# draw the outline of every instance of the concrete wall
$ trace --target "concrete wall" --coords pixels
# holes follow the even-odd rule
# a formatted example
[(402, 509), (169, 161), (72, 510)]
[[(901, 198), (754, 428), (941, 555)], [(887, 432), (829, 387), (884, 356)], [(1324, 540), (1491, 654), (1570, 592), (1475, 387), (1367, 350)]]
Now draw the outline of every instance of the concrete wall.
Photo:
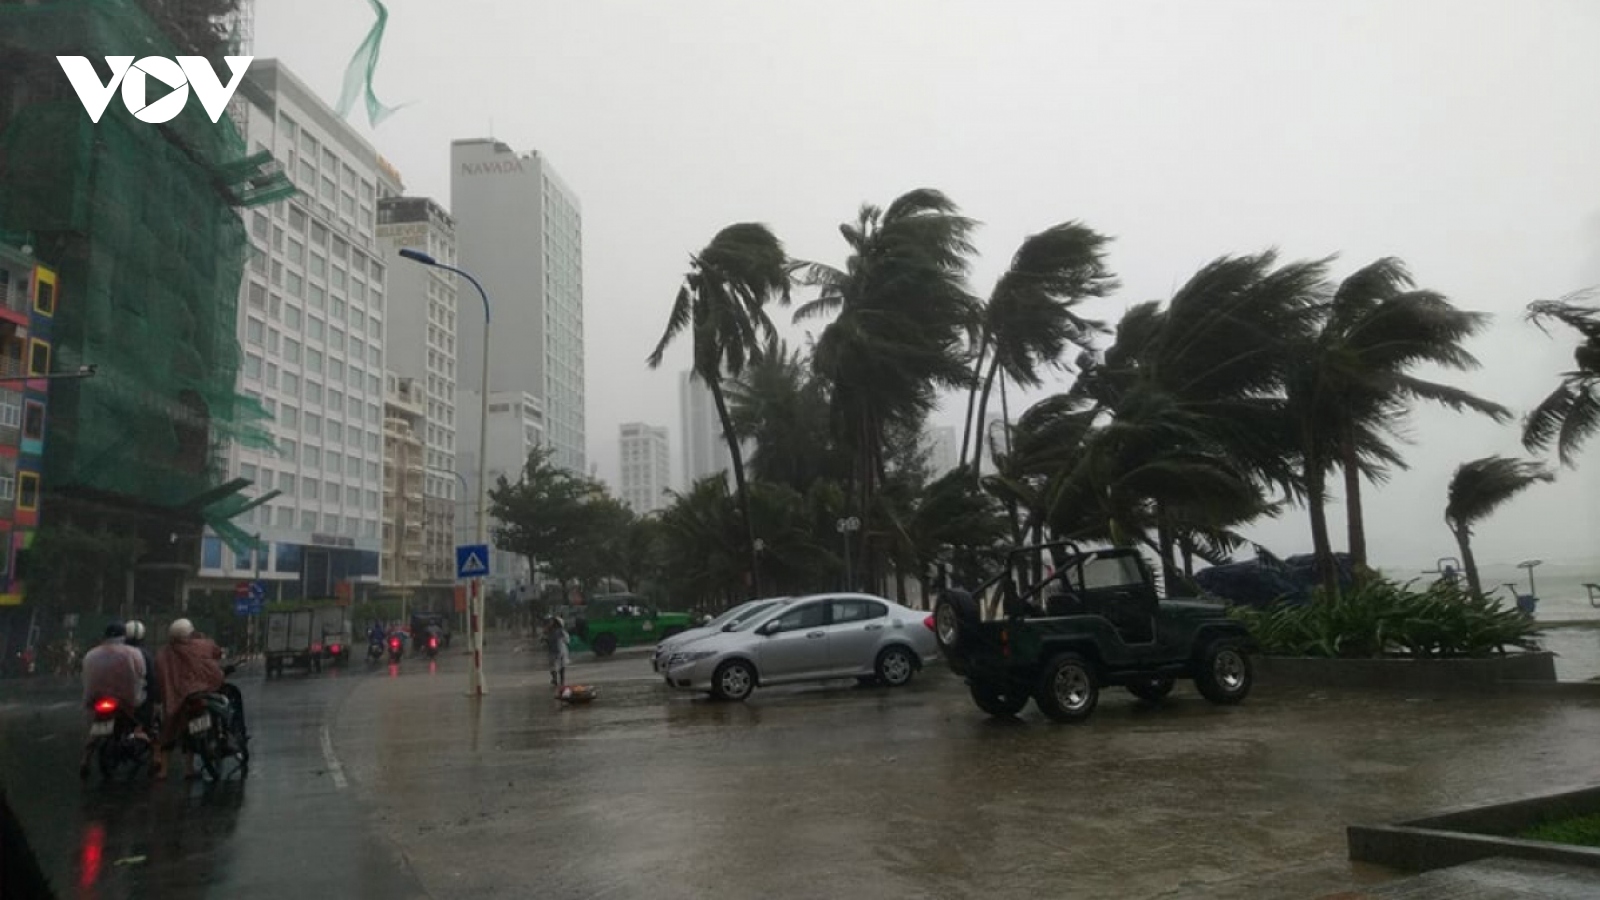
[(1255, 660), (1257, 677), (1264, 684), (1331, 688), (1453, 691), (1493, 689), (1505, 682), (1556, 682), (1553, 652), (1513, 653), (1485, 659), (1349, 659), (1260, 657)]

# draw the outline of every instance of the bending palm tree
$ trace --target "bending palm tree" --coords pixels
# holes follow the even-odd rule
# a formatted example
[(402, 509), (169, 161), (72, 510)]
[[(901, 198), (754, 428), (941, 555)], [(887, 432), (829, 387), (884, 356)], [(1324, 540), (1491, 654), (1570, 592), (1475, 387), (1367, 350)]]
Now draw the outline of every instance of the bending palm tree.
[[(1040, 366), (1061, 366), (1069, 345), (1088, 350), (1092, 334), (1109, 332), (1104, 324), (1079, 317), (1073, 308), (1087, 298), (1107, 296), (1119, 284), (1106, 267), (1104, 253), (1108, 238), (1077, 222), (1066, 222), (1027, 238), (1014, 256), (1009, 270), (1000, 278), (983, 313), (983, 324), (960, 460), (965, 465), (968, 440), (975, 422), (984, 423), (991, 390), (999, 372), (1022, 388), (1042, 385)], [(973, 474), (980, 472), (985, 441), (980, 437), (973, 450)], [(978, 395), (975, 420), (972, 414), (973, 396)]]
[(1504, 422), (1512, 416), (1509, 410), (1466, 391), (1409, 374), (1416, 365), (1430, 364), (1462, 371), (1477, 368), (1478, 362), (1461, 344), (1488, 324), (1488, 315), (1459, 310), (1434, 291), (1418, 290), (1401, 260), (1384, 257), (1350, 275), (1335, 290), (1315, 335), (1295, 357), (1298, 375), (1291, 380), (1290, 405), (1300, 426), (1303, 455), (1320, 471), (1307, 474), (1320, 481), (1336, 464), (1343, 472), (1350, 558), (1358, 571), (1367, 565), (1362, 496), (1362, 476), (1381, 482), (1390, 466), (1404, 467), (1404, 460), (1387, 439), (1398, 436), (1412, 402), (1427, 399), (1457, 410), (1472, 410)]
[[(837, 312), (818, 340), (813, 359), (814, 370), (829, 385), (832, 431), (852, 456), (858, 510), (870, 517), (875, 492), (885, 473), (884, 436), (893, 425), (916, 427), (935, 406), (939, 387), (968, 387), (970, 378), (962, 343), (976, 319), (975, 302), (965, 288), (974, 222), (958, 214), (956, 205), (937, 190), (919, 189), (902, 195), (885, 208), (863, 205), (856, 222), (840, 226), (851, 253), (842, 269), (812, 262), (801, 267), (801, 282), (821, 289), (818, 297), (797, 310), (795, 321)], [(866, 557), (867, 530), (860, 537)]]
[(775, 332), (765, 307), (772, 299), (787, 304), (790, 285), (787, 255), (779, 239), (763, 224), (739, 223), (722, 229), (702, 251), (691, 258), (691, 268), (677, 294), (666, 330), (648, 360), (651, 369), (659, 367), (669, 342), (687, 329), (692, 334), (693, 370), (711, 392), (729, 450), (748, 547), (752, 590), (760, 596), (759, 562), (741, 451), (722, 386), (724, 377), (737, 378), (749, 362), (760, 357), (763, 345)]
[(1529, 306), (1528, 318), (1543, 329), (1545, 319), (1553, 319), (1574, 329), (1584, 338), (1574, 352), (1577, 369), (1564, 373), (1562, 382), (1525, 420), (1522, 443), (1529, 451), (1542, 450), (1555, 440), (1561, 465), (1574, 466), (1577, 451), (1583, 442), (1600, 430), (1600, 306), (1581, 305), (1578, 301), (1593, 295), (1589, 292), (1582, 292), (1557, 301), (1538, 301)]
[(1480, 580), (1471, 547), (1472, 526), (1488, 516), (1522, 491), (1536, 483), (1553, 481), (1555, 476), (1540, 463), (1495, 456), (1470, 461), (1460, 466), (1451, 479), (1445, 517), (1446, 523), (1456, 538), (1472, 594), (1476, 597), (1482, 597)]

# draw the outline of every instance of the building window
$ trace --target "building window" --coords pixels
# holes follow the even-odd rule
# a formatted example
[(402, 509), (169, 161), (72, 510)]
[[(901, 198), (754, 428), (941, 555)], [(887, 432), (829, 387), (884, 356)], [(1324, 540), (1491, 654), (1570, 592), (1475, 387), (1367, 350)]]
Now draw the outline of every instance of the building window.
[(8, 502), (14, 501), (16, 496), (16, 478), (11, 475), (0, 475), (0, 500)]
[(0, 393), (0, 427), (9, 428), (20, 428), (22, 408), (17, 394), (10, 392)]
[(39, 498), (40, 476), (36, 473), (30, 472), (23, 472), (18, 475), (18, 510), (33, 511), (38, 510)]
[(34, 308), (37, 313), (46, 316), (53, 316), (56, 304), (56, 286), (54, 282), (41, 277), (35, 279), (35, 289)]
[(314, 511), (307, 510), (302, 512), (301, 516), (300, 527), (302, 531), (314, 532), (316, 529), (318, 514)]
[(303, 497), (314, 500), (319, 498), (319, 495), (321, 482), (315, 479), (307, 478), (303, 482)]
[(253, 379), (259, 379), (261, 375), (262, 358), (253, 354), (247, 354), (245, 357), (245, 364), (244, 368), (246, 377)]
[(49, 375), (50, 369), (50, 363), (51, 347), (47, 342), (32, 338), (30, 346), (30, 353), (29, 374), (37, 376)]

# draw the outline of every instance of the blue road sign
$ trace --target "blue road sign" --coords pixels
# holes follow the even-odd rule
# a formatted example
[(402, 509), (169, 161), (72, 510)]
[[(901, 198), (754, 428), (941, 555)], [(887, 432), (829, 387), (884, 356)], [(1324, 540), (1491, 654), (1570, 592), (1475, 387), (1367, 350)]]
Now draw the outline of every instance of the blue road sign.
[(457, 578), (466, 579), (483, 577), (489, 575), (489, 547), (485, 544), (474, 544), (456, 546), (456, 558)]
[(250, 602), (247, 597), (236, 597), (234, 601), (234, 611), (236, 616), (243, 617), (251, 615)]
[(250, 583), (248, 594), (249, 599), (258, 607), (264, 599), (264, 584), (258, 580)]

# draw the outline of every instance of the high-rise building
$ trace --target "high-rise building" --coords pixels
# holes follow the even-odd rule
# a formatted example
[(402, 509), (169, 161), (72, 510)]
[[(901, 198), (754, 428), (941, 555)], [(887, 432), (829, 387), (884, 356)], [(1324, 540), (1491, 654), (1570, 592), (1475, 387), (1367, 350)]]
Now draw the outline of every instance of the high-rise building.
[(957, 429), (952, 426), (938, 426), (927, 429), (925, 433), (925, 441), (930, 453), (928, 463), (931, 477), (937, 478), (947, 473), (956, 466), (958, 459), (958, 438)]
[(41, 514), (49, 381), (24, 378), (49, 372), (53, 329), (59, 295), (57, 273), (16, 249), (0, 244), (0, 476), (0, 607), (22, 605), (25, 585), (19, 579), (15, 558), (19, 550), (32, 545)]
[(642, 515), (666, 507), (666, 493), (671, 487), (670, 446), (667, 428), (638, 423), (625, 423), (620, 427), (621, 499), (637, 514)]
[(386, 591), (414, 595), (424, 586), (426, 541), (425, 485), (426, 481), (424, 427), (426, 422), (424, 393), (416, 379), (386, 372), (385, 379), (383, 542), (382, 583)]
[[(489, 395), (489, 415), (487, 433), (488, 485), (491, 490), (500, 476), (515, 484), (520, 478), (530, 452), (535, 447), (547, 444), (543, 430), (546, 419), (538, 398), (530, 392), (496, 392)], [(458, 456), (472, 501), (461, 506), (463, 516), (458, 517), (458, 544), (475, 543), (478, 479), (477, 443), (482, 397), (475, 392), (461, 391), (458, 400), (462, 433), (470, 438)], [(513, 592), (532, 585), (530, 569), (526, 558), (493, 546), (492, 533), (496, 523), (491, 519), (489, 526), (491, 534), (490, 573), (485, 580), (487, 589)]]
[(731, 462), (721, 425), (710, 390), (690, 369), (680, 373), (680, 409), (681, 429), (684, 451), (684, 490), (688, 489), (693, 483), (710, 475), (730, 472)]
[(244, 80), (246, 140), (254, 150), (270, 152), (299, 190), (293, 197), (247, 215), (251, 255), (240, 290), (237, 338), (244, 351), (239, 387), (272, 414), (273, 448), (231, 448), (227, 460), (229, 474), (281, 493), (267, 504), (235, 517), (234, 525), (259, 535), (271, 549), (258, 560), (230, 552), (217, 536), (208, 534), (202, 542), (200, 578), (229, 584), (259, 568), (270, 599), (324, 598), (366, 592), (379, 581), (382, 543), (385, 442), (384, 326), (390, 257), (375, 233), (378, 199), (402, 192), (399, 176), (370, 145), (278, 61), (256, 59)]
[[(455, 275), (436, 268), (398, 261), (389, 269), (388, 312), (386, 319), (385, 356), (390, 372), (419, 386), (424, 417), (417, 427), (417, 437), (423, 441), (421, 490), (423, 499), (421, 579), (440, 589), (454, 585), (455, 516), (461, 495), (457, 480), (456, 449), (459, 438), (456, 422), (458, 287)], [(380, 198), (376, 233), (387, 259), (397, 260), (400, 248), (419, 249), (445, 264), (456, 264), (455, 232), (453, 218), (431, 199), (414, 197)]]
[[(451, 208), (455, 218), (461, 266), (480, 280), (490, 296), (494, 344), (490, 350), (489, 393), (528, 393), (539, 399), (543, 417), (542, 430), (555, 452), (554, 463), (575, 472), (586, 473), (582, 248), (582, 221), (578, 198), (536, 151), (521, 155), (494, 139), (466, 139), (453, 142), (451, 164)], [(484, 322), (477, 310), (464, 303), (458, 323), (459, 384), (463, 390), (480, 390)]]

